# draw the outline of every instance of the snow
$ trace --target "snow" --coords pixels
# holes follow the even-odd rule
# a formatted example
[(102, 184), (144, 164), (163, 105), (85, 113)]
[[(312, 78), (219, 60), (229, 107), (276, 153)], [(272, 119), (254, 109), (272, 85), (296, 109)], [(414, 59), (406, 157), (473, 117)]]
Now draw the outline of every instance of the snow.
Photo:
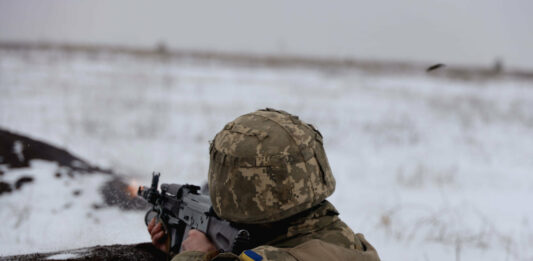
[(58, 260), (66, 260), (76, 258), (80, 256), (76, 254), (66, 253), (68, 254), (59, 254), (50, 256), (45, 259), (51, 260), (49, 259)]
[(23, 145), (20, 141), (16, 141), (14, 144), (13, 148), (13, 152), (21, 162), (24, 161), (23, 149)]
[[(0, 50), (0, 126), (65, 148), (88, 161), (114, 170), (143, 184), (149, 184), (151, 171), (160, 171), (164, 183), (205, 183), (208, 163), (208, 141), (229, 121), (242, 114), (264, 107), (284, 109), (315, 125), (324, 136), (325, 146), (337, 183), (337, 190), (330, 199), (341, 212), (341, 218), (357, 232), (361, 232), (377, 248), (382, 260), (533, 260), (533, 205), (529, 202), (533, 195), (533, 82), (514, 78), (464, 80), (432, 77), (426, 74), (393, 74), (367, 73), (353, 69), (247, 66), (215, 61), (151, 57), (117, 53), (94, 53), (28, 50), (24, 51)], [(106, 179), (105, 175), (79, 175), (67, 180), (54, 178), (57, 165), (36, 161), (29, 169), (9, 170), (0, 179), (13, 181), (23, 174), (31, 173), (36, 180), (15, 193), (0, 195), (0, 218), (7, 228), (0, 235), (1, 255), (79, 247), (101, 244), (144, 242), (149, 240), (143, 221), (144, 213), (108, 208), (93, 211), (91, 204), (102, 201), (96, 190)], [(77, 199), (70, 196), (74, 188), (84, 191)]]
[[(142, 213), (129, 211), (123, 212), (118, 209), (110, 208), (94, 210), (93, 204), (102, 204), (101, 196), (98, 191), (101, 184), (110, 179), (109, 175), (101, 174), (64, 176), (60, 178), (55, 177), (55, 173), (63, 171), (57, 164), (39, 160), (33, 160), (29, 168), (10, 170), (4, 174), (3, 180), (12, 183), (20, 177), (31, 175), (34, 179), (34, 184), (25, 184), (20, 190), (0, 196), (1, 207), (0, 218), (3, 222), (5, 232), (0, 237), (1, 255), (42, 251), (48, 251), (77, 248), (96, 244), (114, 244), (121, 237), (120, 242), (129, 243), (136, 243), (138, 239), (128, 239), (128, 235), (134, 237), (140, 233), (132, 233), (132, 227), (143, 228)], [(80, 190), (80, 196), (74, 197), (74, 191)]]

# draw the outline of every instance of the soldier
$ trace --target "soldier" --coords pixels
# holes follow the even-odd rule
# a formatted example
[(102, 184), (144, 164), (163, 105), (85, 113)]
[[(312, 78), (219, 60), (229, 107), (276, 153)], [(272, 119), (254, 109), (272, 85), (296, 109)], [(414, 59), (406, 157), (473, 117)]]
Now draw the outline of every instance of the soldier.
[[(204, 234), (196, 230), (191, 230), (182, 245), (183, 251), (171, 260), (265, 260), (353, 260), (370, 261), (379, 260), (376, 250), (361, 234), (356, 234), (338, 217), (339, 213), (332, 204), (325, 199), (332, 194), (335, 188), (335, 182), (323, 147), (322, 136), (312, 125), (304, 123), (295, 116), (286, 112), (267, 108), (241, 116), (229, 123), (215, 137), (210, 146), (209, 188), (213, 209), (218, 216), (249, 230), (258, 241), (254, 242), (257, 247), (243, 252), (239, 255), (231, 253), (220, 253)], [(161, 226), (153, 221), (147, 226), (154, 245), (163, 251), (168, 252), (164, 241), (166, 236)]]

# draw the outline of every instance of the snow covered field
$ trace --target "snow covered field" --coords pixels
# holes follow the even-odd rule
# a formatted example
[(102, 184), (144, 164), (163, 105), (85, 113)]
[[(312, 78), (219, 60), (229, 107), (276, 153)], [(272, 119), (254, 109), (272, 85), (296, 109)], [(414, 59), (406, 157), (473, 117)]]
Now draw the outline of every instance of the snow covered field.
[[(40, 50), (16, 50), (0, 49), (0, 127), (57, 145), (92, 163), (110, 168), (142, 184), (148, 184), (152, 170), (162, 171), (162, 183), (203, 183), (206, 179), (208, 156), (208, 141), (229, 121), (240, 115), (260, 108), (271, 107), (286, 110), (317, 126), (325, 138), (325, 146), (337, 183), (337, 190), (330, 199), (341, 212), (341, 216), (355, 231), (363, 233), (375, 247), (383, 260), (533, 260), (533, 89), (533, 81), (508, 78), (466, 81), (431, 77), (425, 74), (371, 74), (353, 69), (339, 69), (296, 67), (241, 66), (225, 62), (188, 59), (166, 59), (156, 56), (140, 56), (124, 53)], [(105, 244), (143, 242), (149, 239), (142, 220), (144, 213), (110, 208), (94, 211), (88, 206), (99, 200), (98, 187), (106, 178), (101, 175), (81, 176), (59, 181), (52, 176), (58, 167), (50, 163), (35, 161), (31, 169), (5, 170), (0, 180), (14, 180), (25, 173), (33, 174), (36, 182), (12, 193), (0, 195), (0, 217), (3, 227), (0, 237), (0, 255), (22, 253)], [(78, 197), (69, 196), (73, 188), (85, 191)]]

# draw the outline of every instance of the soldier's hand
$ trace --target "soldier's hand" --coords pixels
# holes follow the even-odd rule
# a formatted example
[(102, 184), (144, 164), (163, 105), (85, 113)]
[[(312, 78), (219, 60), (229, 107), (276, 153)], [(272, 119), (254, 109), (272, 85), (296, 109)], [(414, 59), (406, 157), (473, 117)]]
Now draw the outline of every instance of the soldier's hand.
[(148, 227), (148, 232), (150, 233), (153, 245), (157, 248), (166, 253), (168, 253), (169, 250), (166, 241), (167, 236), (160, 222), (156, 222), (156, 218), (153, 218), (149, 224)]
[(193, 229), (189, 230), (188, 235), (182, 244), (182, 250), (185, 251), (200, 251), (208, 253), (217, 250), (215, 245), (209, 240), (205, 234), (197, 230)]

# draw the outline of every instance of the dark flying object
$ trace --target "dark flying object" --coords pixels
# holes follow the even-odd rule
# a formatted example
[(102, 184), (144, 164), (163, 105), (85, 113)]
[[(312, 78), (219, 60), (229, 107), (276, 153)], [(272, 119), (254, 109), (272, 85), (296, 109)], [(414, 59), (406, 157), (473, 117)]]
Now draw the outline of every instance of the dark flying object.
[(444, 67), (447, 65), (440, 63), (433, 65), (427, 68), (426, 71), (426, 72), (430, 72), (434, 70), (438, 69), (442, 67)]

